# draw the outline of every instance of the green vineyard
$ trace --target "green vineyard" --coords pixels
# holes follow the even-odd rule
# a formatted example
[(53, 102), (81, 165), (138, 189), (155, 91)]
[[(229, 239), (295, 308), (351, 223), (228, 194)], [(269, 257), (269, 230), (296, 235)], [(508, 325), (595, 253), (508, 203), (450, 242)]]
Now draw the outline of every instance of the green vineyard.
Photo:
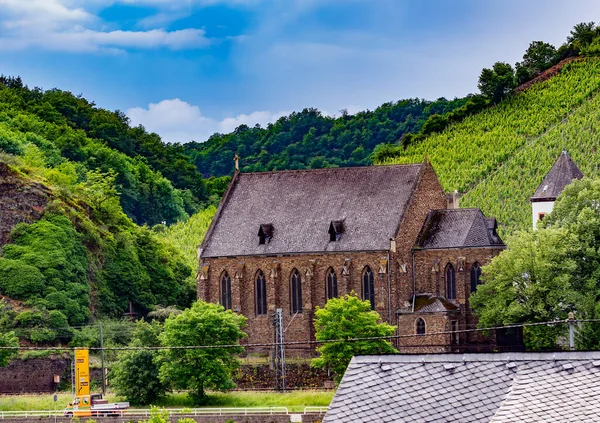
[(399, 157), (392, 159), (386, 163), (408, 163), (422, 161), (426, 155), (432, 163), (446, 191), (457, 190), (465, 195), (461, 200), (461, 207), (479, 207), (488, 215), (497, 217), (503, 234), (527, 227), (531, 223), (529, 199), (562, 150), (566, 149), (587, 176), (599, 176), (600, 160), (596, 152), (599, 146), (600, 114), (600, 59), (590, 59), (572, 63), (566, 66), (558, 76), (534, 86), (525, 92), (504, 101), (500, 104), (450, 127), (442, 133), (432, 135), (419, 144), (411, 146)]

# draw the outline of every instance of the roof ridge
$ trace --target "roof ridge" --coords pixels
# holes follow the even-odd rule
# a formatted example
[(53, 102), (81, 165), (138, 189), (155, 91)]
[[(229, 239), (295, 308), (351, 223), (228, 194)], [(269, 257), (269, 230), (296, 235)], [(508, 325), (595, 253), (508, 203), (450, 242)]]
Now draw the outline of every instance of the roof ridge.
[(421, 166), (425, 163), (408, 163), (406, 164), (389, 164), (375, 165), (355, 166), (333, 167), (326, 168), (306, 169), (289, 169), (275, 170), (258, 172), (238, 172), (242, 175), (262, 175), (288, 173), (295, 173), (308, 172), (312, 173), (332, 171), (339, 171), (357, 169), (372, 169), (379, 168), (402, 167)]

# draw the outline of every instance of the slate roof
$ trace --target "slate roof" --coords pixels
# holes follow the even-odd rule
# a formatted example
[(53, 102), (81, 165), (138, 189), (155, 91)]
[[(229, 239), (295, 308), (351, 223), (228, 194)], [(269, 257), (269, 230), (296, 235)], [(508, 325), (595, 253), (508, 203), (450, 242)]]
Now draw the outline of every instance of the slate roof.
[[(232, 182), (202, 244), (201, 257), (259, 255), (337, 251), (384, 251), (390, 249), (390, 238), (394, 237), (421, 173), (422, 164), (416, 164), (269, 172), (259, 173), (237, 173)], [(273, 232), (271, 239), (260, 246), (258, 234), (260, 226), (271, 223)], [(329, 230), (333, 222), (343, 222), (343, 232), (338, 241), (330, 242)]]
[[(431, 294), (423, 293), (425, 294), (417, 294), (415, 300), (415, 305), (414, 312), (421, 313), (458, 312), (459, 308), (454, 304), (442, 297), (435, 296)], [(397, 313), (403, 314), (404, 313), (413, 313), (412, 306), (409, 305), (407, 308), (398, 309)]]
[(499, 423), (527, 422), (564, 423), (595, 422), (600, 418), (600, 352), (563, 352), (557, 353), (448, 354), (369, 356), (357, 356), (352, 359), (324, 419), (324, 423), (364, 422)]
[(575, 179), (580, 179), (584, 176), (582, 172), (572, 160), (566, 151), (563, 151), (551, 169), (547, 174), (531, 199), (532, 202), (541, 201), (554, 201), (568, 184), (569, 184)]
[(435, 210), (430, 211), (417, 239), (416, 248), (429, 249), (455, 248), (505, 246), (496, 231), (497, 225), (495, 218), (486, 218), (480, 209), (472, 209), (457, 209)]

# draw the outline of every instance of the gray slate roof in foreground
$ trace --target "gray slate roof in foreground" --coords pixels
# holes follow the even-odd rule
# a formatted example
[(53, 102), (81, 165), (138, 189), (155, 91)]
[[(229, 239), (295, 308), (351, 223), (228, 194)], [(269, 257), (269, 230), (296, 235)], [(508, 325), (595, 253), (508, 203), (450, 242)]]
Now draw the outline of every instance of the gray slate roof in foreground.
[(600, 352), (565, 352), (561, 353), (444, 354), (371, 356), (358, 356), (354, 357), (341, 382), (324, 420), (325, 423), (364, 422), (400, 422), (513, 423), (520, 422), (569, 423), (600, 422)]
[[(417, 164), (287, 171), (237, 174), (230, 187), (202, 245), (202, 257), (234, 256), (337, 251), (382, 251), (390, 249), (390, 238), (394, 237), (416, 185), (423, 165)], [(330, 242), (329, 228), (333, 221), (342, 221), (343, 232), (338, 242)], [(267, 243), (260, 245), (258, 234), (260, 225), (272, 224), (273, 236)]]
[(417, 240), (416, 247), (426, 249), (455, 248), (502, 246), (505, 245), (496, 232), (497, 224), (495, 218), (486, 218), (480, 209), (470, 208), (472, 209), (455, 209), (431, 210), (428, 215)]
[(561, 154), (536, 191), (533, 197), (531, 197), (531, 201), (552, 201), (556, 199), (566, 186), (576, 179), (581, 179), (584, 175), (570, 157), (567, 152), (563, 150)]

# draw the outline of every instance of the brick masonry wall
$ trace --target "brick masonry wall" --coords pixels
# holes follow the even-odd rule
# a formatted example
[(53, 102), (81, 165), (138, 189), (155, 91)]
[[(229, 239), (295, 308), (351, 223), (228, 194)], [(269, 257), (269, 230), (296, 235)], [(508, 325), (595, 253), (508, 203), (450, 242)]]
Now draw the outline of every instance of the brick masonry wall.
[[(330, 389), (333, 385), (333, 379), (329, 377), (326, 370), (312, 368), (308, 363), (304, 364), (286, 363), (286, 385), (288, 389), (321, 389), (325, 388)], [(261, 365), (246, 365), (240, 366), (234, 378), (237, 388), (241, 390), (248, 389), (275, 389), (275, 370), (268, 364)]]
[[(475, 261), (481, 266), (488, 264), (503, 248), (467, 248), (463, 249), (429, 250), (415, 251), (416, 293), (427, 293), (446, 298), (446, 289), (445, 272), (446, 266), (450, 263), (455, 268), (457, 299), (450, 301), (459, 307), (460, 313), (417, 313), (398, 316), (398, 334), (403, 335), (416, 334), (416, 320), (421, 317), (426, 323), (426, 333), (449, 331), (453, 320), (457, 321), (459, 330), (470, 329), (477, 327), (477, 317), (471, 312), (469, 302), (471, 282), (471, 270)], [(480, 332), (458, 334), (458, 343), (451, 343), (451, 334), (431, 335), (419, 337), (398, 339), (401, 352), (416, 353), (456, 351), (484, 351), (494, 349), (493, 339), (484, 337)]]
[(39, 392), (54, 392), (57, 388), (57, 384), (54, 383), (54, 375), (60, 375), (62, 379), (70, 377), (70, 361), (66, 359), (48, 359), (38, 358), (40, 359), (18, 360), (14, 360), (10, 362), (8, 366), (0, 368), (0, 394), (34, 393)]
[[(197, 291), (200, 298), (212, 302), (220, 302), (220, 281), (225, 271), (232, 279), (232, 309), (245, 315), (248, 319), (246, 330), (248, 334), (247, 343), (271, 343), (275, 340), (271, 315), (278, 307), (284, 310), (284, 325), (287, 329), (286, 334), (286, 342), (293, 342), (314, 340), (314, 310), (316, 306), (324, 306), (326, 302), (326, 276), (330, 266), (336, 272), (338, 285), (338, 295), (344, 295), (352, 291), (362, 295), (362, 279), (363, 271), (368, 265), (374, 273), (376, 310), (383, 316), (387, 316), (387, 276), (378, 274), (380, 261), (387, 259), (387, 252), (360, 252), (356, 253), (338, 253), (295, 255), (286, 255), (271, 257), (218, 258), (205, 260), (209, 265), (207, 281), (198, 280)], [(292, 315), (290, 304), (290, 279), (294, 268), (300, 272), (302, 279), (302, 313)], [(257, 315), (255, 305), (255, 279), (261, 269), (267, 278), (267, 315)], [(315, 346), (304, 345), (289, 349), (293, 355), (312, 355)], [(341, 275), (345, 264), (349, 264), (349, 276)], [(255, 347), (251, 351), (270, 351), (265, 347)]]
[[(392, 309), (395, 310), (406, 305), (412, 294), (412, 250), (429, 211), (435, 209), (445, 209), (447, 205), (447, 200), (442, 187), (431, 165), (427, 162), (422, 169), (420, 180), (406, 212), (400, 226), (396, 240), (397, 252), (393, 256), (391, 270), (392, 279), (397, 282), (393, 285), (395, 289), (393, 296), (394, 300)], [(401, 265), (406, 267), (407, 272), (402, 272)]]
[[(56, 391), (57, 385), (53, 382), (55, 374), (61, 375), (62, 389), (70, 388), (70, 361), (66, 359), (41, 358), (28, 360), (14, 360), (7, 366), (0, 369), (0, 394), (39, 393), (51, 393)], [(314, 389), (331, 388), (333, 379), (327, 375), (327, 371), (313, 368), (307, 363), (286, 363), (286, 384), (289, 389)], [(255, 364), (249, 365), (245, 364), (240, 366), (233, 378), (237, 385), (237, 389), (275, 389), (275, 372), (269, 364)], [(101, 384), (100, 369), (91, 369), (92, 386), (97, 386)], [(109, 374), (109, 387), (110, 385), (110, 372)]]

